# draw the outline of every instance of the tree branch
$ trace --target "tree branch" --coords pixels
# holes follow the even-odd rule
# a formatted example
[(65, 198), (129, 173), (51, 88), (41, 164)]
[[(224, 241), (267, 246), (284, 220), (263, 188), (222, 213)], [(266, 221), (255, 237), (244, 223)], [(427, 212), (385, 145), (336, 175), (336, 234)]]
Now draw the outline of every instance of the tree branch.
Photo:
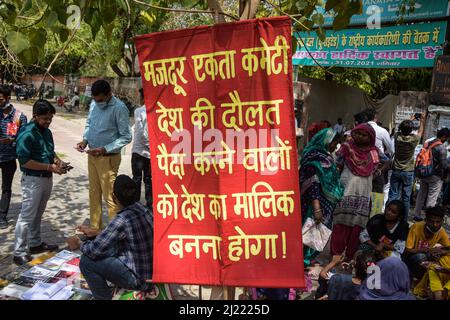
[[(254, 19), (256, 17), (256, 13), (260, 4), (261, 0), (246, 0), (244, 6), (242, 10), (242, 14), (240, 16), (240, 20)], [(243, 4), (242, 1), (241, 4)]]
[[(195, 13), (201, 13), (206, 14), (204, 13), (214, 14), (216, 13), (215, 11), (199, 10), (192, 9), (188, 10), (189, 9), (170, 8), (162, 7), (150, 4), (140, 1), (136, 0), (132, 0), (134, 3), (142, 5), (151, 8), (160, 10), (176, 12)], [(220, 15), (223, 15), (227, 16), (236, 21), (240, 20), (239, 19), (239, 18), (233, 15), (220, 11), (221, 12), (216, 12)]]
[(213, 15), (215, 23), (225, 23), (226, 21), (224, 16), (223, 15), (219, 15), (219, 12), (222, 12), (222, 9), (220, 5), (217, 0), (208, 0), (208, 7), (215, 12)]

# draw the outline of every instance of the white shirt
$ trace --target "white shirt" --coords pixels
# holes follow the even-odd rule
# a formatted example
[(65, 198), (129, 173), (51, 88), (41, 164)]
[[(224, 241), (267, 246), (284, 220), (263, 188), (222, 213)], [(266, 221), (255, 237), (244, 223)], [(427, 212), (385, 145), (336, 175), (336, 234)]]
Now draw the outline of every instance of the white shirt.
[(372, 127), (375, 131), (376, 135), (376, 140), (375, 144), (383, 153), (387, 153), (388, 154), (393, 155), (395, 151), (394, 146), (391, 140), (391, 138), (387, 130), (379, 126), (373, 121), (369, 121), (368, 124), (372, 126)]
[(341, 134), (347, 130), (344, 129), (346, 129), (344, 124), (340, 125), (339, 123), (336, 123), (334, 126), (333, 130), (337, 133)]
[(149, 145), (148, 130), (146, 109), (145, 105), (136, 109), (134, 113), (135, 122), (134, 131), (134, 136), (133, 140), (132, 153), (136, 153), (146, 158), (150, 159)]

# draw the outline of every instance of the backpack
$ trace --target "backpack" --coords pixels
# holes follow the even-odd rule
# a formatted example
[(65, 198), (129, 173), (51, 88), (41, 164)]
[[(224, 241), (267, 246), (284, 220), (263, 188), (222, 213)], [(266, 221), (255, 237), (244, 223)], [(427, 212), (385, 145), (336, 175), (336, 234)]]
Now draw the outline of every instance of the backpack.
[(417, 157), (415, 164), (415, 173), (416, 177), (420, 178), (424, 178), (429, 177), (433, 175), (433, 157), (432, 150), (433, 148), (442, 144), (441, 140), (438, 140), (431, 144), (427, 142), (424, 146), (420, 151)]

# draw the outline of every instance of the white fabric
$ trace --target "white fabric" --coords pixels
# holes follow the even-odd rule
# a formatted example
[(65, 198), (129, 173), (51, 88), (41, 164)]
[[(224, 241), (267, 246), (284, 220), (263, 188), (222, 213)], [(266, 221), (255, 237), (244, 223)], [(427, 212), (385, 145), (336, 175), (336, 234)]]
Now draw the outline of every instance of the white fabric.
[(331, 235), (331, 230), (326, 227), (323, 223), (316, 224), (314, 220), (310, 218), (307, 218), (302, 228), (302, 240), (304, 245), (309, 247), (319, 252), (323, 251)]
[(135, 122), (134, 131), (133, 144), (132, 149), (132, 153), (136, 153), (140, 155), (149, 159), (150, 157), (149, 144), (148, 131), (146, 110), (145, 105), (136, 109), (134, 113)]
[(370, 236), (367, 229), (362, 230), (359, 236), (359, 239), (361, 243), (364, 243), (370, 240)]
[(372, 126), (372, 127), (375, 131), (376, 135), (376, 141), (375, 145), (384, 153), (392, 155), (394, 154), (394, 147), (389, 134), (387, 130), (379, 126), (373, 121), (369, 121), (368, 124)]
[(341, 124), (336, 123), (333, 128), (334, 132), (341, 134), (345, 132), (346, 130), (345, 126), (344, 124), (340, 125)]

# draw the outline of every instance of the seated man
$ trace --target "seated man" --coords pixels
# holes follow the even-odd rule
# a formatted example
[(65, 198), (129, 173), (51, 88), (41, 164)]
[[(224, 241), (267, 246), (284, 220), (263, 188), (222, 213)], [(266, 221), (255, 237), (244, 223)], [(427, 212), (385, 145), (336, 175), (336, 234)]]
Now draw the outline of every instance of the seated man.
[[(445, 230), (442, 226), (445, 214), (445, 210), (441, 207), (434, 207), (426, 209), (426, 217), (425, 221), (415, 223), (410, 229), (406, 243), (406, 256), (405, 263), (407, 264), (411, 274), (418, 279), (420, 279), (424, 276), (426, 269), (424, 266), (424, 262), (431, 261), (437, 261), (442, 257), (450, 254), (450, 242), (449, 237)], [(436, 247), (437, 244), (441, 245), (440, 247)]]
[(71, 250), (80, 248), (82, 255), (80, 262), (80, 269), (90, 288), (95, 299), (102, 300), (112, 300), (112, 289), (107, 285), (107, 281), (122, 288), (132, 290), (146, 290), (146, 280), (152, 278), (153, 236), (153, 215), (150, 210), (136, 200), (137, 186), (129, 176), (119, 175), (115, 181), (113, 189), (113, 198), (121, 209), (117, 215), (103, 231), (80, 225), (79, 229), (87, 236), (96, 238), (82, 243), (78, 237), (71, 237), (67, 241)]
[(64, 108), (69, 112), (73, 112), (79, 105), (80, 99), (77, 92), (75, 92), (74, 95), (68, 104), (66, 103), (64, 104)]

